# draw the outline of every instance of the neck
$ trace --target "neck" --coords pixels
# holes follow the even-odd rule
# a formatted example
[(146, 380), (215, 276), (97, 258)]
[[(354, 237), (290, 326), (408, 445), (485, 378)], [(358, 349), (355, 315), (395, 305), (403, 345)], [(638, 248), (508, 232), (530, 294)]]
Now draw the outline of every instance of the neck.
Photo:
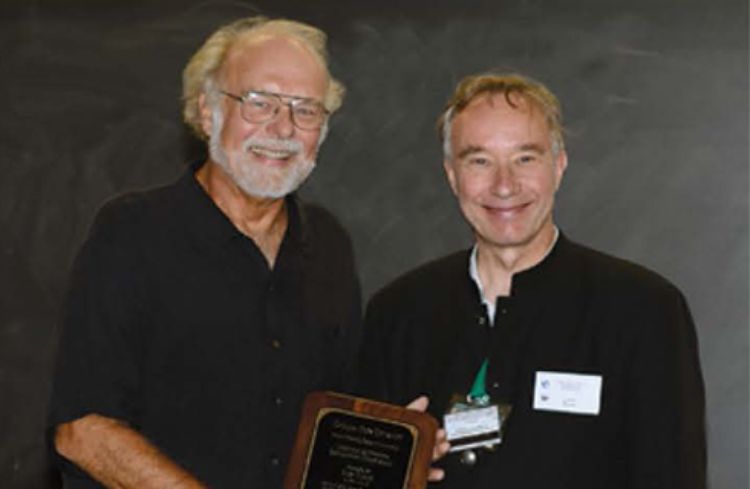
[(196, 179), (217, 206), (240, 232), (254, 241), (264, 255), (270, 267), (274, 265), (288, 222), (285, 202), (284, 198), (259, 198), (251, 196), (242, 191), (220, 167), (209, 159), (196, 173)]
[(507, 296), (511, 295), (513, 275), (533, 267), (542, 261), (550, 251), (558, 234), (557, 230), (554, 225), (550, 222), (531, 243), (524, 245), (503, 247), (491, 244), (481, 239), (477, 241), (477, 271), (482, 284), (485, 300), (494, 301), (497, 296)]

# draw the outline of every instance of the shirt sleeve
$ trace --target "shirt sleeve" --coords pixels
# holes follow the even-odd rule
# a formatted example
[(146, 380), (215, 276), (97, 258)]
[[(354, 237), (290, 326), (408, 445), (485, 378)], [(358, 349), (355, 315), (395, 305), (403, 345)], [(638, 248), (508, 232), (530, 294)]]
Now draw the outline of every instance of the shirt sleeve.
[(98, 216), (87, 239), (74, 262), (61, 319), (61, 331), (56, 370), (54, 377), (49, 419), (49, 428), (94, 413), (132, 423), (135, 417), (133, 402), (137, 394), (138, 378), (136, 363), (136, 327), (139, 322), (140, 303), (137, 264), (134, 258), (133, 235), (112, 210), (105, 207)]
[(635, 345), (628, 392), (627, 427), (630, 489), (706, 489), (705, 396), (694, 323), (684, 297), (675, 288), (670, 288), (656, 307), (656, 316), (654, 322), (644, 322), (639, 329), (640, 336)]
[(376, 295), (368, 304), (365, 316), (363, 338), (360, 349), (357, 368), (356, 391), (358, 395), (386, 402), (399, 402), (389, 388), (387, 381), (392, 364), (389, 360), (388, 351), (385, 346), (385, 337), (388, 336), (384, 332), (388, 327), (383, 311), (384, 307), (381, 295)]

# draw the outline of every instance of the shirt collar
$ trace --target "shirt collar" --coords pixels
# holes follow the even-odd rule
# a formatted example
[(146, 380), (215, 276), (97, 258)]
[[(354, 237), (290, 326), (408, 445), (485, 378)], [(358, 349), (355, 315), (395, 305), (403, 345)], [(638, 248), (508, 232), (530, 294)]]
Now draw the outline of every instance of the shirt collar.
[[(486, 307), (491, 324), (494, 323), (496, 300), (490, 301), (485, 298), (484, 289), (478, 272), (477, 261), (478, 248), (476, 242), (471, 251), (469, 262), (469, 275), (476, 285), (479, 292), (481, 301)], [(557, 244), (560, 233), (558, 228), (554, 225), (554, 234), (553, 239), (550, 245), (543, 255), (539, 262), (540, 263), (545, 261)]]
[[(195, 174), (204, 163), (200, 160), (191, 165), (176, 183), (175, 187), (179, 197), (177, 213), (185, 217), (187, 227), (191, 229), (201, 242), (207, 246), (219, 246), (231, 240), (245, 237), (219, 208), (210, 196), (196, 179)], [(306, 234), (304, 217), (295, 194), (289, 194), (285, 199), (288, 216), (288, 225), (284, 240), (291, 239), (297, 242), (304, 243)]]

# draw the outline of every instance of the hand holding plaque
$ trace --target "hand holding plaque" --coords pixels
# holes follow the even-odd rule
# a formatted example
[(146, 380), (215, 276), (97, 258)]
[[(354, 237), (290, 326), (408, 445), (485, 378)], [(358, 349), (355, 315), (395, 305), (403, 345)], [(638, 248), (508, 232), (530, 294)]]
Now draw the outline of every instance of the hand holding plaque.
[(312, 392), (305, 400), (297, 436), (284, 482), (284, 489), (422, 489), (426, 486), (438, 422), (428, 414), (389, 404), (327, 392)]

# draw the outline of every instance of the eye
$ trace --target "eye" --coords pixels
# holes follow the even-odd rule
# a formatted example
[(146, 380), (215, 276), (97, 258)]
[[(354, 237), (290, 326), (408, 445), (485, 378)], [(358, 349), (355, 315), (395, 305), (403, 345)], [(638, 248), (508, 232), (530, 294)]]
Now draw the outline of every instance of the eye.
[(268, 97), (261, 94), (251, 93), (245, 100), (246, 107), (254, 112), (263, 112), (271, 110), (274, 106), (274, 102)]
[(248, 99), (246, 103), (247, 103), (249, 107), (254, 108), (252, 109), (263, 110), (267, 109), (272, 105), (267, 101), (262, 99), (250, 98), (252, 99)]
[(489, 162), (488, 158), (487, 158), (483, 156), (473, 156), (468, 159), (468, 163), (472, 165), (483, 166), (487, 165)]
[(318, 117), (321, 111), (316, 105), (306, 104), (296, 105), (293, 110), (294, 110), (295, 116), (306, 118), (314, 118)]
[(523, 154), (518, 158), (518, 162), (522, 164), (527, 164), (535, 162), (538, 159), (536, 155), (532, 154)]

